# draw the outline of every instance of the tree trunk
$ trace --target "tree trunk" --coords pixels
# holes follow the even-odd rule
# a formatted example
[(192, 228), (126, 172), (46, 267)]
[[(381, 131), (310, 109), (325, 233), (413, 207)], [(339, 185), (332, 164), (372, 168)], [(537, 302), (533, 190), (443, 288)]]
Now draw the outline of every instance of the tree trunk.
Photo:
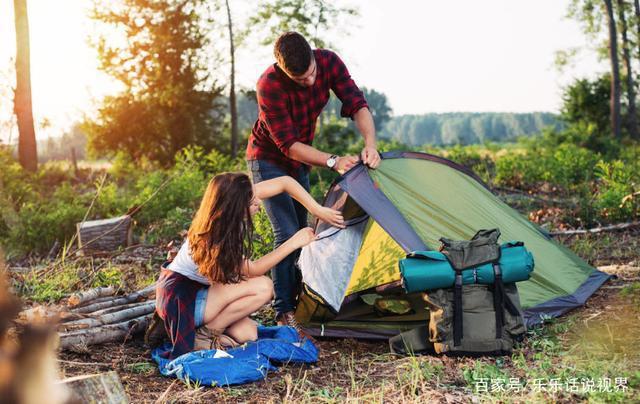
[(18, 151), (19, 161), (23, 168), (30, 171), (37, 171), (37, 146), (36, 142), (32, 108), (30, 72), (30, 53), (28, 17), (26, 0), (14, 0), (15, 27), (16, 29), (16, 86), (14, 98), (14, 111), (16, 115), (19, 132)]
[(640, 57), (640, 0), (634, 0), (635, 21), (636, 25), (637, 34), (638, 56), (639, 59)]
[(82, 375), (63, 380), (62, 382), (71, 392), (72, 398), (72, 402), (89, 402), (115, 404), (118, 403), (129, 403), (129, 399), (118, 375), (116, 371), (110, 371), (105, 373), (90, 375)]
[(609, 51), (610, 57), (612, 78), (611, 85), (610, 109), (612, 132), (613, 136), (618, 139), (621, 137), (620, 106), (620, 95), (621, 91), (617, 43), (617, 32), (613, 9), (612, 0), (604, 0), (606, 8), (609, 31)]
[(638, 138), (637, 116), (635, 98), (635, 91), (631, 61), (629, 40), (628, 39), (628, 28), (625, 16), (625, 2), (622, 0), (617, 0), (618, 8), (618, 16), (621, 28), (622, 44), (623, 57), (626, 73), (628, 107), (627, 130), (632, 138)]
[(78, 244), (78, 248), (85, 254), (90, 254), (94, 252), (107, 251), (113, 251), (120, 247), (132, 244), (132, 219), (130, 215), (124, 215), (119, 217), (99, 220), (87, 221), (76, 224)]
[(228, 0), (225, 1), (228, 19), (228, 23), (230, 47), (231, 68), (230, 79), (230, 90), (229, 97), (231, 120), (231, 154), (234, 159), (236, 157), (238, 150), (238, 123), (237, 108), (235, 88), (235, 50), (233, 34), (232, 21), (230, 8)]

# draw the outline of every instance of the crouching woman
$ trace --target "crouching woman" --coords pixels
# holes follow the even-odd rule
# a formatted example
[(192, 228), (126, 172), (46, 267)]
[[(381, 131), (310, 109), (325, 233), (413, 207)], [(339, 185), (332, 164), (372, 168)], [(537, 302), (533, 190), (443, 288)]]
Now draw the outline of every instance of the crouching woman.
[(193, 219), (186, 239), (174, 259), (162, 269), (156, 288), (156, 312), (171, 340), (172, 349), (167, 356), (174, 357), (193, 350), (208, 349), (222, 349), (257, 339), (257, 324), (248, 316), (271, 300), (273, 295), (273, 283), (264, 274), (291, 253), (316, 239), (311, 228), (303, 228), (276, 249), (256, 261), (251, 261), (253, 228), (252, 216), (260, 210), (261, 200), (286, 192), (317, 217), (338, 227), (345, 227), (340, 212), (319, 205), (303, 187), (290, 177), (280, 177), (254, 185), (245, 173), (224, 173), (216, 176), (209, 182), (198, 210)]

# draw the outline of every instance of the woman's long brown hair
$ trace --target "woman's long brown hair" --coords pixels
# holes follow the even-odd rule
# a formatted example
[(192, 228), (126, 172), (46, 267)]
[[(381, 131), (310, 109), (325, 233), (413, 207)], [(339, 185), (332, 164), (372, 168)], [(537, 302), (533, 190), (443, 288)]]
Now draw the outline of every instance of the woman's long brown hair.
[(253, 225), (249, 209), (253, 195), (252, 183), (247, 175), (243, 173), (224, 173), (215, 176), (209, 183), (188, 232), (188, 237), (192, 258), (198, 266), (200, 273), (214, 283), (237, 283), (243, 280), (242, 267), (243, 261), (252, 255), (252, 241)]

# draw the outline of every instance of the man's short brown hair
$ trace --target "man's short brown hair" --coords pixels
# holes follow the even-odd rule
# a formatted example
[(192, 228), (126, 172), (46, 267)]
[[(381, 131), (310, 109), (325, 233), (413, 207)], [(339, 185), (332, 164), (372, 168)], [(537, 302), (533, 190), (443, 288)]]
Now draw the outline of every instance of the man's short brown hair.
[(274, 45), (274, 55), (279, 67), (283, 69), (290, 74), (296, 76), (304, 74), (308, 69), (311, 63), (312, 51), (310, 45), (302, 35), (296, 32), (285, 32), (279, 36)]

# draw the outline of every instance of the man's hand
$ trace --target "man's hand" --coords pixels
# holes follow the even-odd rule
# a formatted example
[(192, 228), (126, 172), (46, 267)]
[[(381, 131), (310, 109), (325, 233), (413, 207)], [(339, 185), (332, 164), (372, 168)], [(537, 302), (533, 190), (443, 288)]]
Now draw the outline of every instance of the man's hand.
[(374, 146), (365, 146), (361, 153), (361, 158), (363, 162), (367, 166), (372, 169), (376, 169), (379, 165), (381, 160), (378, 152)]
[(347, 155), (348, 156), (343, 156), (339, 157), (335, 167), (335, 169), (338, 173), (342, 175), (358, 163), (359, 160), (357, 156), (353, 156)]
[(312, 212), (318, 219), (331, 225), (338, 228), (345, 228), (344, 219), (342, 213), (336, 210), (332, 209), (328, 207), (324, 207), (320, 206), (315, 212)]

